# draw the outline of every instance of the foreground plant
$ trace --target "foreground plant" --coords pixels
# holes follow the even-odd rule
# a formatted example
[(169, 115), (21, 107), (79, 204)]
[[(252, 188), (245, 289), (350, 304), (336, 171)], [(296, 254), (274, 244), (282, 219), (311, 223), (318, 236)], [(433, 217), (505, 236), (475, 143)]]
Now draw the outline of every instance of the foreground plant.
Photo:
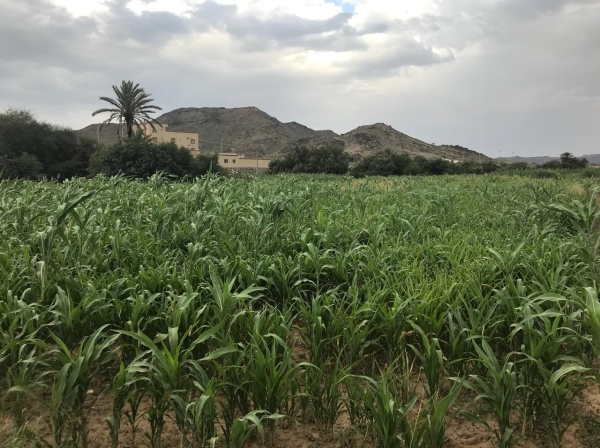
[(51, 335), (58, 348), (53, 352), (56, 359), (54, 363), (55, 368), (53, 372), (54, 379), (51, 389), (51, 402), (49, 413), (51, 432), (55, 448), (67, 446), (88, 447), (88, 412), (85, 405), (92, 383), (114, 358), (115, 351), (112, 347), (118, 336), (117, 334), (106, 335), (107, 326), (103, 326), (86, 339), (73, 351), (66, 346), (57, 336)]
[(409, 415), (419, 398), (416, 394), (409, 402), (402, 402), (392, 392), (391, 381), (393, 373), (389, 370), (384, 373), (379, 381), (368, 378), (367, 386), (361, 395), (365, 408), (370, 418), (370, 422), (375, 436), (377, 448), (418, 448), (421, 436), (418, 423), (411, 422)]
[(473, 345), (479, 357), (475, 360), (484, 366), (487, 372), (487, 376), (469, 375), (468, 380), (464, 380), (460, 378), (451, 378), (477, 393), (475, 401), (484, 400), (495, 419), (499, 429), (494, 429), (486, 422), (471, 413), (464, 412), (463, 415), (473, 422), (484, 426), (494, 433), (498, 448), (510, 448), (514, 445), (513, 432), (510, 421), (510, 415), (514, 407), (517, 388), (517, 381), (515, 365), (510, 360), (509, 354), (501, 365), (486, 340), (482, 338), (481, 346), (474, 340)]

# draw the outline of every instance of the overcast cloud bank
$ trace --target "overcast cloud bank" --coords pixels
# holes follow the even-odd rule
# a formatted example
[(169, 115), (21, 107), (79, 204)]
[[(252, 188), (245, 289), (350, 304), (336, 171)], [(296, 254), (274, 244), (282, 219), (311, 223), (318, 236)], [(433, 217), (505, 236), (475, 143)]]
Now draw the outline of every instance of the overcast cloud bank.
[(567, 150), (579, 154), (600, 152), (600, 45), (600, 0), (412, 0), (408, 1), (370, 0), (327, 1), (229, 0), (111, 0), (0, 0), (0, 108), (21, 107), (32, 109), (40, 119), (80, 128), (94, 121), (89, 114), (100, 106), (98, 96), (111, 94), (110, 86), (128, 78), (142, 84), (165, 110), (181, 107), (227, 107), (256, 106), (283, 121), (296, 121), (316, 129), (329, 128), (341, 134), (365, 123), (384, 122), (403, 132), (431, 143), (460, 144), (493, 156), (557, 155)]

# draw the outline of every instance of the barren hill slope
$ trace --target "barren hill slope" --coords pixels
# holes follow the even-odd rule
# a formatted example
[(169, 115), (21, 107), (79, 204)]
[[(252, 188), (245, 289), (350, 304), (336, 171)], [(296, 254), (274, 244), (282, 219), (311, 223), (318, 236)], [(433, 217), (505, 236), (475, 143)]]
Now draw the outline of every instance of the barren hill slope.
[[(175, 131), (195, 132), (199, 134), (201, 151), (220, 152), (220, 151), (235, 152), (252, 157), (257, 153), (261, 156), (277, 156), (299, 144), (311, 147), (330, 144), (341, 146), (357, 159), (384, 149), (432, 158), (443, 157), (449, 159), (486, 161), (489, 157), (459, 146), (439, 145), (432, 145), (406, 135), (383, 123), (359, 127), (347, 133), (339, 135), (330, 130), (316, 131), (296, 122), (284, 123), (253, 106), (241, 108), (182, 108), (164, 114), (156, 120), (169, 125), (168, 130)], [(118, 125), (105, 126), (100, 135), (100, 141), (105, 144), (115, 144), (118, 140), (117, 135)], [(77, 132), (83, 137), (98, 139), (98, 129), (95, 123)]]
[(428, 158), (445, 158), (449, 159), (483, 161), (488, 160), (487, 156), (459, 146), (429, 144), (400, 132), (390, 126), (383, 123), (377, 123), (372, 125), (361, 126), (347, 133), (334, 137), (325, 137), (301, 140), (299, 143), (312, 147), (329, 144), (343, 146), (346, 152), (358, 158), (386, 149), (390, 149), (396, 152), (406, 153), (415, 156), (419, 155)]
[(338, 135), (331, 131), (316, 131), (295, 122), (283, 123), (255, 107), (243, 108), (190, 108), (178, 109), (158, 117), (158, 122), (169, 124), (169, 130), (176, 131), (198, 132), (201, 150), (217, 152), (221, 150), (221, 139), (223, 139), (223, 151), (233, 151), (251, 156), (257, 152), (262, 156), (269, 156), (279, 152), (291, 143), (303, 138), (329, 137)]
[(74, 132), (80, 137), (97, 141), (99, 138), (99, 143), (109, 146), (119, 142), (118, 133), (122, 131), (123, 127), (116, 124), (103, 125), (101, 132), (99, 129), (100, 124), (92, 124), (84, 128)]

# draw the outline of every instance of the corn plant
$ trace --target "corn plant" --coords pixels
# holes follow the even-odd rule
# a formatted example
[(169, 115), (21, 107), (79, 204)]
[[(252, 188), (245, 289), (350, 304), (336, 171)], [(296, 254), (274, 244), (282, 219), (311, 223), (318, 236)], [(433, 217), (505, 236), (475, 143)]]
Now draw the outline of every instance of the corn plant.
[(409, 415), (419, 398), (416, 394), (407, 402), (400, 401), (392, 392), (391, 379), (391, 371), (386, 371), (379, 381), (368, 378), (367, 388), (362, 393), (362, 399), (370, 419), (370, 425), (375, 436), (376, 446), (380, 448), (415, 448), (419, 446), (421, 437), (420, 430), (417, 424), (411, 422)]
[[(134, 389), (134, 381), (132, 378), (132, 373), (121, 362), (118, 372), (113, 380), (112, 387), (114, 396), (113, 400), (112, 413), (106, 420), (109, 427), (111, 442), (111, 448), (118, 448), (120, 431), (122, 418), (124, 414), (126, 405), (131, 393)], [(132, 445), (135, 445), (135, 435), (132, 436)], [(131, 425), (135, 427), (135, 418)]]
[(435, 392), (429, 401), (428, 408), (426, 412), (421, 411), (418, 416), (419, 432), (421, 439), (420, 448), (442, 448), (445, 442), (446, 420), (451, 407), (457, 398), (460, 392), (460, 386), (455, 385), (445, 397), (439, 399), (439, 391)]
[(84, 448), (88, 447), (88, 432), (86, 402), (91, 383), (113, 358), (115, 354), (113, 344), (119, 338), (117, 334), (105, 335), (106, 325), (95, 331), (92, 335), (82, 341), (75, 354), (56, 336), (52, 334), (52, 338), (58, 347), (53, 353), (56, 358), (52, 372), (54, 378), (51, 388), (51, 401), (49, 415), (52, 436), (55, 447), (80, 446)]
[(439, 385), (444, 369), (444, 363), (442, 350), (438, 338), (429, 338), (421, 328), (415, 325), (413, 326), (420, 336), (423, 351), (419, 350), (416, 346), (409, 344), (409, 346), (421, 362), (421, 367), (425, 374), (427, 380), (429, 397), (432, 397), (438, 391)]
[(196, 382), (196, 385), (202, 392), (201, 396), (195, 401), (188, 404), (186, 408), (186, 414), (187, 424), (193, 440), (195, 444), (198, 448), (203, 448), (214, 447), (218, 439), (215, 425), (217, 417), (217, 409), (213, 386), (211, 381), (205, 387)]
[[(255, 409), (265, 410), (271, 414), (275, 414), (286, 406), (289, 398), (291, 376), (296, 375), (300, 365), (292, 365), (291, 350), (281, 338), (274, 334), (261, 335), (255, 334), (251, 345), (248, 350), (249, 360), (247, 374), (250, 381), (250, 395)], [(271, 430), (275, 421), (271, 419), (269, 423)]]
[(226, 440), (228, 448), (242, 448), (247, 439), (251, 436), (254, 431), (258, 432), (263, 442), (265, 441), (265, 433), (263, 424), (263, 420), (276, 421), (284, 416), (277, 414), (270, 414), (265, 411), (255, 410), (247, 414), (241, 418), (235, 420), (232, 426), (231, 434), (230, 438)]
[(596, 187), (586, 193), (586, 201), (581, 201), (577, 199), (572, 200), (568, 206), (560, 203), (553, 203), (542, 207), (559, 216), (574, 230), (578, 232), (582, 232), (591, 233), (597, 226), (600, 222), (600, 207), (597, 200), (599, 194), (600, 188)]
[(546, 371), (546, 375), (550, 374), (548, 379), (545, 396), (543, 401), (552, 419), (551, 430), (555, 447), (560, 448), (563, 436), (572, 422), (572, 419), (567, 418), (566, 412), (568, 407), (587, 385), (587, 380), (592, 376), (584, 374), (591, 370), (578, 364), (568, 363), (551, 373)]
[(342, 367), (339, 358), (332, 361), (329, 365), (325, 364), (320, 368), (313, 366), (307, 366), (304, 375), (304, 379), (305, 393), (308, 395), (315, 420), (322, 428), (326, 434), (333, 435), (333, 427), (341, 411), (343, 404), (342, 386), (348, 376)]
[(487, 375), (483, 377), (478, 375), (469, 375), (468, 380), (452, 378), (461, 384), (477, 393), (475, 401), (483, 400), (491, 411), (498, 425), (498, 429), (492, 429), (488, 423), (471, 413), (462, 413), (472, 422), (483, 425), (494, 433), (498, 448), (509, 448), (514, 445), (513, 434), (514, 430), (511, 426), (510, 415), (513, 408), (518, 386), (515, 365), (509, 360), (511, 356), (507, 356), (503, 363), (500, 363), (486, 340), (482, 338), (481, 346), (474, 340), (473, 345), (478, 357), (477, 362), (481, 363), (487, 371)]
[(168, 333), (158, 345), (145, 334), (140, 332), (136, 333), (124, 331), (120, 332), (137, 341), (148, 349), (139, 359), (133, 362), (129, 368), (133, 370), (143, 378), (149, 377), (149, 393), (153, 402), (147, 413), (150, 426), (149, 442), (152, 448), (160, 448), (165, 414), (170, 407), (175, 411), (176, 421), (183, 438), (185, 433), (185, 408), (186, 398), (180, 395), (187, 395), (191, 382), (195, 379), (204, 379), (206, 374), (202, 364), (216, 359), (225, 354), (236, 350), (231, 347), (221, 347), (211, 352), (201, 359), (196, 359), (194, 352), (195, 347), (205, 342), (214, 336), (219, 330), (221, 326), (215, 326), (196, 336), (187, 348), (184, 345), (188, 336), (194, 332), (190, 329), (180, 337), (177, 328), (170, 328)]

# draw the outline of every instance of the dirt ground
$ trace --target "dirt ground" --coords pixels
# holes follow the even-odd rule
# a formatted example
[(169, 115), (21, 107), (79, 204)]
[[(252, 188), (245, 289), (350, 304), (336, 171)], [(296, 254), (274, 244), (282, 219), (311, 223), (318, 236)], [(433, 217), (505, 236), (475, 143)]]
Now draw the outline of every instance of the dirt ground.
[[(372, 438), (351, 427), (347, 412), (343, 409), (334, 428), (333, 434), (324, 434), (316, 424), (303, 424), (289, 419), (279, 420), (272, 443), (264, 444), (256, 439), (248, 441), (246, 448), (311, 448), (315, 447), (336, 448), (374, 448)], [(453, 418), (448, 419), (445, 448), (494, 448), (494, 434), (483, 426), (474, 424), (459, 414), (460, 409), (477, 414), (493, 428), (495, 424), (482, 403), (474, 404), (474, 394), (464, 388), (452, 411)], [(568, 412), (573, 422), (563, 437), (562, 448), (600, 448), (600, 388), (596, 382), (590, 381), (589, 385), (575, 401)], [(98, 396), (90, 390), (88, 405), (89, 435), (90, 448), (110, 448), (110, 437), (106, 418), (112, 413), (112, 398), (109, 394)], [(548, 431), (539, 425), (524, 436), (521, 432), (521, 423), (518, 412), (515, 412), (513, 425), (518, 448), (552, 448), (552, 442)], [(148, 446), (149, 424), (143, 415), (137, 426), (135, 446), (133, 446), (131, 429), (124, 417), (121, 426), (119, 448), (140, 448)], [(47, 441), (51, 440), (47, 417), (39, 403), (28, 403), (28, 429)], [(180, 448), (182, 440), (171, 414), (169, 414), (163, 430), (162, 448)], [(294, 350), (293, 358), (296, 363), (309, 360), (309, 352), (297, 330), (291, 333)], [(6, 413), (0, 412), (0, 448), (14, 448), (6, 443), (12, 433), (12, 421)], [(425, 396), (425, 378), (418, 373), (410, 376), (411, 388), (421, 396)], [(141, 405), (140, 416), (150, 403), (146, 401)], [(600, 360), (596, 360), (594, 367), (600, 368)], [(20, 445), (16, 448), (29, 448), (29, 445)]]
[[(374, 447), (373, 441), (351, 428), (347, 415), (344, 411), (340, 416), (332, 434), (323, 434), (316, 425), (304, 425), (294, 422), (278, 423), (273, 443), (266, 445), (274, 448), (303, 448), (322, 447), (331, 448)], [(600, 448), (600, 393), (597, 384), (590, 384), (570, 410), (574, 421), (567, 431), (563, 439), (563, 448)], [(477, 448), (493, 448), (493, 434), (483, 426), (475, 424), (456, 414), (449, 422), (446, 434), (447, 440), (445, 446), (452, 448), (468, 447)], [(90, 448), (105, 448), (111, 446), (108, 428), (105, 418), (111, 414), (112, 401), (110, 396), (97, 397), (90, 394), (89, 425)], [(515, 419), (515, 431), (520, 439), (516, 446), (520, 448), (544, 448), (552, 446), (548, 433), (539, 428), (524, 437), (521, 436), (517, 413)], [(29, 429), (45, 439), (50, 441), (50, 431), (44, 415), (37, 409), (29, 413)], [(168, 418), (163, 433), (163, 448), (181, 447), (181, 437), (172, 418)], [(146, 434), (149, 429), (146, 419), (142, 417), (136, 435), (136, 448), (148, 446)], [(131, 430), (124, 420), (121, 429), (119, 446), (123, 448), (133, 448)], [(11, 434), (12, 426), (9, 416), (0, 414), (0, 440), (6, 441)], [(247, 448), (259, 448), (264, 445), (258, 440), (250, 440), (247, 444)], [(462, 407), (471, 402), (471, 397), (462, 397), (456, 408)], [(475, 412), (482, 412), (484, 407), (477, 405)], [(490, 415), (485, 419), (493, 427)]]

